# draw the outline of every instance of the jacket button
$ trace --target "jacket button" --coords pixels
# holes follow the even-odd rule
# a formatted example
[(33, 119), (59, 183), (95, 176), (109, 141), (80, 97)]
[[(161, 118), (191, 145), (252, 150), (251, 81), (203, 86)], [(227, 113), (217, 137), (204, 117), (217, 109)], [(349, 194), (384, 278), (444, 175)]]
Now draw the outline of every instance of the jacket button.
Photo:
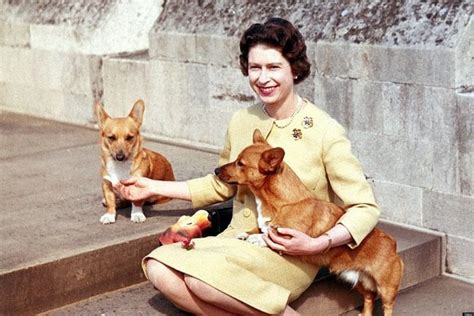
[(245, 209), (244, 211), (244, 215), (245, 217), (249, 217), (251, 215), (251, 211), (249, 209)]

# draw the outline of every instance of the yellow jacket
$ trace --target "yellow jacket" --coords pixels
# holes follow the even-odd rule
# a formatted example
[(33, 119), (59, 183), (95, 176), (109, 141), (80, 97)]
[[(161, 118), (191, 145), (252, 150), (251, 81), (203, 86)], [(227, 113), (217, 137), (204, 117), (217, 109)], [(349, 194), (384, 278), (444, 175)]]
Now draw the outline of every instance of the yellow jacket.
[[(347, 211), (339, 221), (347, 228), (356, 243), (350, 247), (356, 247), (375, 226), (378, 220), (379, 212), (372, 190), (364, 175), (359, 161), (352, 155), (350, 141), (346, 138), (344, 128), (326, 113), (307, 100), (304, 99), (302, 108), (286, 128), (278, 128), (273, 124), (273, 120), (266, 115), (259, 104), (236, 112), (229, 123), (224, 147), (219, 160), (219, 165), (235, 160), (242, 149), (251, 144), (254, 129), (259, 128), (272, 146), (285, 149), (285, 161), (317, 198), (339, 204)], [(234, 196), (233, 217), (228, 229), (222, 234), (225, 236), (232, 236), (242, 231), (246, 231), (256, 226), (256, 209), (254, 195), (244, 186), (235, 187), (224, 183), (212, 174), (188, 181), (193, 207), (197, 208), (224, 201)]]

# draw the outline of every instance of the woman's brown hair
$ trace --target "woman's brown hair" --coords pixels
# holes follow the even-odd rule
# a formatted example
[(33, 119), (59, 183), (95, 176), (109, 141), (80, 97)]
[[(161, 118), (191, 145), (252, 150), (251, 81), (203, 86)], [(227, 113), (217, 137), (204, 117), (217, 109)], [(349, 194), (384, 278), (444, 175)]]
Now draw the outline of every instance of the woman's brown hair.
[(250, 26), (243, 34), (240, 41), (240, 62), (241, 70), (244, 76), (248, 76), (248, 55), (251, 48), (258, 44), (265, 44), (278, 49), (291, 65), (293, 75), (295, 76), (294, 83), (297, 84), (309, 76), (311, 64), (309, 63), (306, 51), (306, 45), (303, 37), (299, 31), (288, 21), (283, 18), (270, 18), (263, 24), (257, 23)]

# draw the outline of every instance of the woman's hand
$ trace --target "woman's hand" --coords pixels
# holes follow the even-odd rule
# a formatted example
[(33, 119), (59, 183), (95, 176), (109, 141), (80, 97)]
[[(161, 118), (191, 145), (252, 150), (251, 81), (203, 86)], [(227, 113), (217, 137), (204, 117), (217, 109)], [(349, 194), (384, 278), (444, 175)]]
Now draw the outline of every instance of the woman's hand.
[(268, 235), (263, 237), (268, 246), (275, 251), (281, 254), (295, 255), (314, 255), (323, 252), (328, 247), (329, 241), (327, 237), (319, 237), (313, 238), (306, 234), (297, 230), (289, 228), (282, 228), (280, 227), (276, 229), (270, 229)]
[(118, 183), (114, 185), (114, 190), (123, 198), (130, 201), (140, 201), (145, 200), (157, 194), (153, 190), (153, 184), (154, 180), (148, 178), (142, 177), (137, 177), (135, 178), (131, 178), (126, 180), (122, 180)]

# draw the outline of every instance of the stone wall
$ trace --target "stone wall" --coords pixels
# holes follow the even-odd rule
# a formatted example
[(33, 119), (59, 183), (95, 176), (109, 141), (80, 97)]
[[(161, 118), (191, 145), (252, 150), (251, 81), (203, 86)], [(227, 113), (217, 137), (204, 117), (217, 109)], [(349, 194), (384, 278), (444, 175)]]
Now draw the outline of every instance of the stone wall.
[(1, 0), (0, 5), (0, 106), (4, 109), (79, 124), (96, 121), (93, 111), (94, 100), (102, 98), (103, 92), (102, 66), (106, 57), (132, 52), (148, 50), (148, 33), (162, 10), (162, 1), (147, 0), (143, 1), (56, 1), (52, 0), (38, 1), (14, 1)]
[[(126, 2), (102, 2), (98, 5), (73, 6), (84, 17), (67, 20), (70, 15), (61, 13), (37, 14), (35, 10), (18, 10), (19, 5), (3, 2), (0, 32), (0, 107), (76, 123), (93, 122), (92, 99), (102, 97), (111, 115), (126, 115), (136, 98), (144, 98), (146, 105), (144, 129), (147, 134), (161, 140), (217, 151), (221, 148), (227, 123), (232, 113), (257, 101), (238, 67), (238, 40), (243, 29), (272, 15), (284, 17), (295, 23), (306, 38), (313, 74), (298, 87), (300, 94), (312, 100), (327, 111), (346, 127), (355, 152), (374, 188), (385, 219), (447, 233), (447, 272), (474, 280), (474, 239), (473, 176), (474, 36), (473, 7), (470, 1), (337, 1), (204, 1), (167, 0), (162, 10), (151, 4), (136, 14), (147, 21), (141, 29), (135, 22), (127, 30), (118, 22), (115, 28), (102, 26), (105, 21), (122, 21), (118, 18)], [(124, 48), (114, 41), (122, 41), (121, 35), (129, 39), (130, 46)], [(48, 34), (35, 39), (35, 27)], [(101, 47), (91, 34), (95, 34), (106, 43)], [(134, 41), (147, 32), (149, 41)], [(110, 31), (108, 39), (96, 28)], [(65, 23), (74, 30), (68, 33), (62, 29)], [(55, 39), (44, 44), (54, 33)], [(154, 24), (148, 22), (159, 15)]]

